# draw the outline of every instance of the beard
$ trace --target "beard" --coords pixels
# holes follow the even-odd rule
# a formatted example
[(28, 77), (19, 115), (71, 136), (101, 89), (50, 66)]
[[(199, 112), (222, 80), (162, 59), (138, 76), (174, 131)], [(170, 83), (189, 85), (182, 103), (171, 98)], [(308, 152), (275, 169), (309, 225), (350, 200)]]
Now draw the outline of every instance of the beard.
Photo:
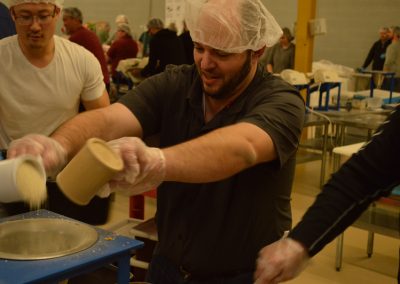
[(213, 93), (209, 93), (205, 91), (203, 86), (202, 84), (203, 92), (204, 94), (214, 99), (219, 100), (223, 100), (228, 98), (234, 95), (235, 90), (249, 74), (251, 69), (251, 51), (248, 51), (247, 55), (246, 56), (246, 60), (243, 65), (239, 72), (237, 73), (226, 82), (217, 92)]

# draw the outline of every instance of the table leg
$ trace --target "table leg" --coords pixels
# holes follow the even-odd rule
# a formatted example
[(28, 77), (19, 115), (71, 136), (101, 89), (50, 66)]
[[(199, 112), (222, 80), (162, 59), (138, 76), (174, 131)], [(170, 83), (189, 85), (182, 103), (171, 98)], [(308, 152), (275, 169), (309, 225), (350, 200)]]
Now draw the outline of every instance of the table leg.
[(341, 83), (338, 83), (338, 92), (337, 101), (337, 105), (336, 110), (340, 110), (340, 105), (341, 89)]
[(344, 146), (345, 139), (345, 135), (346, 127), (344, 124), (335, 124), (335, 137), (336, 135), (335, 142), (335, 147), (342, 146)]
[(330, 92), (330, 90), (331, 86), (329, 82), (326, 86), (326, 90), (325, 105), (325, 110), (328, 111), (329, 109)]
[(344, 232), (337, 237), (336, 254), (336, 271), (340, 271), (342, 264), (343, 248), (343, 244)]
[(374, 84), (373, 80), (373, 76), (371, 76), (370, 83), (370, 95), (371, 99), (373, 96)]
[(394, 88), (394, 81), (395, 83), (394, 77), (394, 73), (390, 78), (390, 91), (389, 104), (392, 103), (392, 95)]
[(343, 123), (340, 128), (341, 128), (340, 132), (341, 132), (340, 142), (340, 146), (341, 146), (345, 145), (346, 131), (346, 127)]
[(325, 182), (326, 163), (327, 147), (328, 130), (329, 126), (329, 121), (328, 123), (324, 125), (323, 138), (322, 156), (321, 161), (320, 183), (320, 188), (322, 188)]
[(128, 284), (130, 279), (130, 261), (131, 255), (129, 254), (125, 254), (125, 255), (118, 259), (118, 266), (117, 283), (120, 284)]
[(369, 230), (368, 234), (367, 251), (367, 255), (369, 259), (372, 255), (373, 251), (374, 235), (374, 232), (370, 231)]

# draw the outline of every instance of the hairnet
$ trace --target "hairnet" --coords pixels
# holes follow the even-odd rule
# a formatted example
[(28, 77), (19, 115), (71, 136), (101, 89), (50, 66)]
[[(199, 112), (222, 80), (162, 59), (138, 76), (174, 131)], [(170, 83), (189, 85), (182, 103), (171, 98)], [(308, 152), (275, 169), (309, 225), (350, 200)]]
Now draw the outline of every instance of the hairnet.
[(131, 30), (129, 26), (130, 25), (124, 24), (126, 23), (122, 23), (118, 25), (117, 28), (118, 31), (122, 31), (130, 35), (131, 37), (132, 33), (131, 35)]
[(22, 4), (29, 3), (44, 3), (53, 4), (59, 8), (62, 9), (63, 4), (64, 0), (10, 0), (9, 3), (9, 7), (10, 7)]
[(83, 20), (82, 13), (78, 8), (74, 7), (70, 7), (68, 8), (64, 8), (63, 11), (63, 15), (76, 19), (78, 19), (81, 23)]
[(274, 18), (265, 7), (260, 0), (187, 0), (185, 10), (185, 20), (191, 35), (193, 41), (198, 42), (223, 51), (233, 53), (239, 53), (248, 50), (258, 50), (265, 46), (271, 46), (278, 41), (282, 34), (282, 30)]
[(129, 24), (129, 23), (128, 19), (126, 15), (121, 14), (119, 15), (115, 18), (115, 23), (120, 24), (122, 23)]
[(150, 20), (149, 21), (147, 25), (148, 30), (149, 29), (151, 28), (155, 28), (162, 29), (164, 26), (163, 22), (161, 22), (163, 21), (157, 18), (154, 18)]

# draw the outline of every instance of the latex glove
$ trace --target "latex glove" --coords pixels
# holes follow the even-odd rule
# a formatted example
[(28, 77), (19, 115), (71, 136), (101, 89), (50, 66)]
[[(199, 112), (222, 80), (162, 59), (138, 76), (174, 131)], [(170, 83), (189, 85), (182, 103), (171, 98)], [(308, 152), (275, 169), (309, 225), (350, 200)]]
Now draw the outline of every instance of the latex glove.
[(124, 168), (122, 172), (116, 174), (111, 181), (100, 190), (97, 195), (101, 197), (106, 197), (112, 192), (120, 192), (126, 195), (137, 195), (155, 188), (164, 180), (165, 174), (165, 158), (163, 152), (158, 148), (152, 148), (145, 145), (141, 139), (134, 137), (124, 137), (107, 143), (114, 151), (120, 155), (124, 163)]
[(265, 247), (259, 252), (259, 256), (257, 260), (257, 268), (254, 276), (255, 284), (273, 284), (283, 282), (294, 278), (305, 268), (309, 258), (306, 250), (301, 243), (289, 238), (284, 238)]
[(30, 134), (18, 139), (14, 140), (10, 143), (9, 148), (7, 152), (7, 158), (13, 158), (19, 156), (28, 154), (41, 157), (48, 177), (54, 177), (61, 171), (68, 161), (67, 152), (57, 141), (53, 139), (43, 135), (37, 134)]

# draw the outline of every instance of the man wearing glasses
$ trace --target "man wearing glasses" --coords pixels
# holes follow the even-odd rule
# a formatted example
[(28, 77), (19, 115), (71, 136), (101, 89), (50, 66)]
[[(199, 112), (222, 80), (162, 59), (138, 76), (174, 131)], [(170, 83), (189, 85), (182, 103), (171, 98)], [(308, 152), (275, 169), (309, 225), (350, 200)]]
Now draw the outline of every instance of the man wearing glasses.
[[(11, 141), (30, 133), (38, 133), (49, 135), (64, 122), (77, 114), (80, 101), (87, 111), (109, 105), (109, 98), (103, 81), (103, 77), (100, 65), (94, 55), (82, 47), (55, 35), (56, 23), (60, 16), (63, 0), (11, 0), (9, 5), (11, 14), (16, 26), (17, 35), (0, 40), (0, 149), (7, 149)], [(67, 201), (58, 190), (54, 184), (48, 183), (49, 209), (68, 216), (74, 218), (94, 224), (106, 222), (106, 217), (101, 217), (101, 210), (107, 213), (108, 200), (93, 201), (95, 206), (102, 207), (96, 209), (96, 215), (86, 213), (89, 208), (75, 206)], [(22, 204), (6, 204), (7, 214), (15, 214), (27, 210)]]

